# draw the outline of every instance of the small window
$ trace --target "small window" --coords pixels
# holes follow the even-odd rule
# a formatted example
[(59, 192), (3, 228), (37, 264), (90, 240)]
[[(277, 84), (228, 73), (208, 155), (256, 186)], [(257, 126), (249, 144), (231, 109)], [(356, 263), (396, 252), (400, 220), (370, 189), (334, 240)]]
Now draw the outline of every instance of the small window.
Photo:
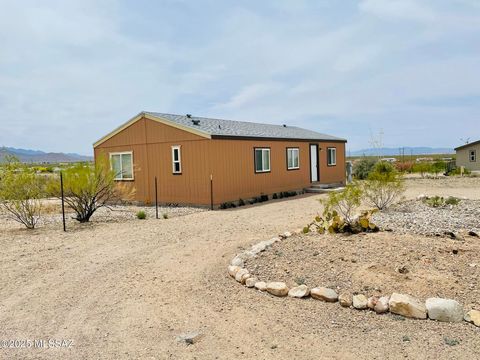
[(182, 173), (181, 160), (181, 155), (180, 146), (172, 146), (172, 170), (173, 174), (180, 174)]
[(133, 156), (132, 152), (124, 152), (122, 153), (110, 153), (110, 164), (111, 168), (114, 172), (115, 176), (115, 180), (134, 180), (133, 171)]
[(327, 148), (327, 165), (330, 166), (335, 166), (336, 164), (336, 148)]
[(476, 150), (470, 150), (469, 153), (470, 162), (476, 162)]
[(290, 170), (299, 169), (299, 149), (297, 148), (287, 148), (287, 169)]
[(270, 170), (270, 149), (268, 148), (255, 148), (254, 152), (255, 154), (254, 158), (255, 164), (255, 172), (258, 173), (265, 172), (269, 172)]

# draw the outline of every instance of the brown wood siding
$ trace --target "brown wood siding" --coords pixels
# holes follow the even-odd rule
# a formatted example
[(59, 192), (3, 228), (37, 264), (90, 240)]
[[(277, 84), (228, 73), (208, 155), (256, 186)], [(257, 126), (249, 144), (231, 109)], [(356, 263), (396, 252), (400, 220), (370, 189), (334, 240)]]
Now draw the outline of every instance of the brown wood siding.
[[(161, 203), (173, 203), (206, 205), (210, 204), (210, 175), (213, 174), (214, 203), (217, 205), (227, 201), (235, 201), (241, 198), (245, 199), (264, 194), (270, 194), (285, 191), (302, 189), (310, 185), (310, 144), (315, 142), (300, 141), (208, 139), (147, 119), (141, 119), (95, 148), (95, 157), (103, 153), (126, 151), (133, 151), (134, 167), (134, 180), (130, 182), (136, 189), (135, 200), (154, 204), (154, 177), (158, 182), (158, 198)], [(345, 182), (345, 144), (338, 142), (333, 143), (318, 143), (319, 153), (320, 183), (334, 183)], [(254, 162), (254, 147), (267, 147), (271, 149), (271, 171), (267, 173), (255, 173)], [(287, 170), (287, 154), (285, 150), (289, 147), (299, 148), (300, 170)], [(173, 174), (171, 148), (174, 144), (181, 146), (181, 156), (182, 174)], [(327, 166), (327, 147), (337, 147), (337, 166)]]

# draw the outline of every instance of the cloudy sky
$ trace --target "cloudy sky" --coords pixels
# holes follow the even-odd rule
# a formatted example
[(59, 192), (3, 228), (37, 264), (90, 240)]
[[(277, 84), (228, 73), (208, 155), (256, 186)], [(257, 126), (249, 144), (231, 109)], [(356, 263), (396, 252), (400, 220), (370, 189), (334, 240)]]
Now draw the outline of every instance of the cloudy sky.
[(36, 149), (91, 154), (94, 141), (142, 110), (295, 125), (348, 138), (350, 150), (368, 147), (372, 137), (382, 131), (384, 146), (456, 146), (465, 138), (480, 139), (480, 0), (474, 0), (274, 0), (190, 0), (134, 1), (108, 0), (0, 1), (0, 145)]

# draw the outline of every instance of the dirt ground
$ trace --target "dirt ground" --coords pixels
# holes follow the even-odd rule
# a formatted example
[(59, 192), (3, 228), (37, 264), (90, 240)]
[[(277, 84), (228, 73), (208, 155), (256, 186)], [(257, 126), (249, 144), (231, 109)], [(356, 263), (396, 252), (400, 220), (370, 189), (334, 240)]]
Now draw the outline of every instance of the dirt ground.
[[(227, 276), (226, 267), (231, 258), (243, 248), (282, 232), (302, 227), (320, 211), (317, 194), (225, 211), (199, 212), (164, 220), (130, 220), (119, 223), (89, 223), (65, 234), (54, 226), (45, 226), (33, 231), (3, 227), (0, 236), (2, 286), (0, 290), (0, 346), (7, 340), (71, 339), (75, 344), (69, 348), (0, 349), (0, 359), (239, 359), (251, 358), (268, 359), (476, 359), (480, 351), (480, 329), (466, 323), (454, 324), (409, 320), (341, 308), (338, 304), (329, 304), (318, 301), (277, 298), (241, 286)], [(480, 200), (480, 180), (476, 179), (420, 180), (408, 180), (407, 198), (422, 194), (463, 196)], [(203, 335), (194, 345), (186, 345), (176, 341), (177, 335), (199, 330)], [(459, 345), (451, 346), (445, 343), (445, 338), (459, 340)], [(384, 234), (382, 241), (390, 241), (392, 234)]]

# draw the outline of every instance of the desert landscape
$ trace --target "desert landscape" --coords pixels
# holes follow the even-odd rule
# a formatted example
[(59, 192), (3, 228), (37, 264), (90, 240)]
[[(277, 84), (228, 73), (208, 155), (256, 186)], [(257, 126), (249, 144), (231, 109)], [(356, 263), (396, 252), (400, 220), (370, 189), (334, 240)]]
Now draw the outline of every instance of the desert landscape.
[[(280, 298), (239, 285), (228, 276), (226, 269), (232, 257), (253, 244), (284, 232), (301, 228), (322, 210), (318, 200), (326, 195), (303, 195), (296, 198), (223, 211), (186, 210), (168, 218), (139, 220), (134, 215), (138, 208), (125, 209), (117, 220), (106, 221), (101, 213), (94, 215), (91, 223), (79, 224), (63, 233), (58, 215), (33, 230), (26, 230), (2, 216), (0, 238), (3, 285), (0, 290), (0, 339), (66, 339), (74, 341), (69, 348), (2, 349), (2, 357), (12, 359), (66, 358), (78, 359), (91, 358), (113, 359), (142, 358), (160, 359), (321, 358), (352, 359), (377, 358), (474, 359), (480, 352), (480, 329), (469, 323), (448, 323), (408, 319), (393, 315), (377, 315), (370, 311), (360, 311), (310, 299)], [(479, 306), (479, 239), (468, 236), (458, 239), (397, 233), (397, 231), (355, 235), (294, 235), (287, 241), (252, 260), (260, 276), (281, 276), (286, 282), (293, 282), (300, 277), (310, 286), (339, 286), (353, 291), (368, 290), (385, 294), (393, 290), (406, 292), (419, 297), (436, 296), (450, 297), (464, 304), (466, 309)], [(480, 200), (480, 178), (451, 177), (438, 179), (406, 179), (406, 198), (414, 201), (420, 194), (463, 197), (473, 200)], [(267, 270), (261, 267), (267, 262), (274, 265)], [(193, 344), (183, 341), (191, 337)]]

